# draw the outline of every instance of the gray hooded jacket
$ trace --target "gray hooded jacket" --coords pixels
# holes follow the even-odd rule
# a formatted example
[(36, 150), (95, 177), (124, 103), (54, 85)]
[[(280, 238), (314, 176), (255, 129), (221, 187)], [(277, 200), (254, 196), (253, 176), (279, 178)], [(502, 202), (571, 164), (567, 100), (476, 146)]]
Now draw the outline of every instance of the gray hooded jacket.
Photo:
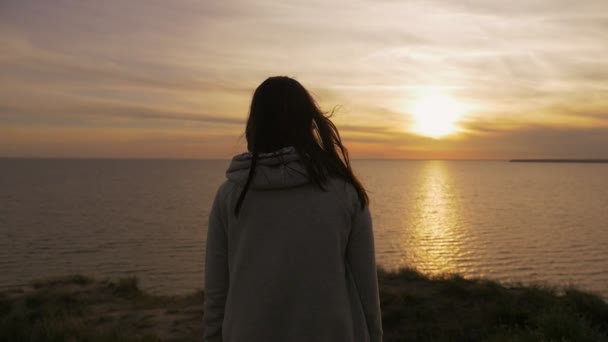
[(247, 178), (252, 157), (248, 152), (234, 157), (226, 173), (228, 179), (218, 189), (209, 218), (205, 258), (204, 341), (245, 342), (382, 342), (382, 326), (372, 224), (369, 207), (362, 209), (354, 186), (344, 181), (332, 178), (324, 191), (309, 181), (306, 171), (294, 149), (290, 147), (272, 153), (260, 155), (253, 179), (238, 216), (233, 215), (235, 204)]

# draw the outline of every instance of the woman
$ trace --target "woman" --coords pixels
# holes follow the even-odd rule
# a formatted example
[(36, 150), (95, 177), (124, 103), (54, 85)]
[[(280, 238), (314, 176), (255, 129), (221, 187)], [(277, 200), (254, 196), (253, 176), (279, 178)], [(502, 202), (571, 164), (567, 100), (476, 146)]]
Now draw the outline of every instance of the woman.
[(218, 190), (209, 216), (205, 268), (204, 341), (242, 342), (326, 342), (381, 341), (383, 335), (375, 259), (373, 231), (366, 192), (353, 173), (346, 150), (334, 125), (321, 111), (308, 91), (296, 80), (286, 77), (270, 77), (255, 90), (246, 127), (248, 152), (235, 156), (226, 172), (227, 179)]

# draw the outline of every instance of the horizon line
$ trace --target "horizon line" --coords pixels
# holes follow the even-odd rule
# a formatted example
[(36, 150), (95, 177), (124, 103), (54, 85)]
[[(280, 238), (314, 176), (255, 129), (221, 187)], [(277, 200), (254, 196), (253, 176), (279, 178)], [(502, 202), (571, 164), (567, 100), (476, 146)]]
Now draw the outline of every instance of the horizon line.
[[(232, 157), (221, 158), (173, 157), (105, 157), (61, 156), (0, 156), (0, 160), (8, 160), (12, 159), (17, 160), (101, 160), (140, 160), (142, 161), (149, 160), (186, 161), (231, 161)], [(579, 158), (350, 158), (350, 160), (373, 161), (505, 161), (503, 162), (526, 161), (586, 161), (591, 160), (608, 162), (608, 158), (586, 158), (583, 157)]]

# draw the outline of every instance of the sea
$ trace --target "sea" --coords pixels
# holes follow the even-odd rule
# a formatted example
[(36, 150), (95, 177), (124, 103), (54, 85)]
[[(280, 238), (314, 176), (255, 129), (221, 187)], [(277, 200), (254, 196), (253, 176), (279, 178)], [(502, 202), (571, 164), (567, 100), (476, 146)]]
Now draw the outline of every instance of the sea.
[[(508, 284), (542, 284), (552, 286), (576, 286), (608, 298), (608, 164), (544, 163), (511, 163), (507, 161), (376, 160), (353, 160), (353, 168), (370, 194), (377, 263), (388, 270), (411, 266), (429, 275), (460, 274), (468, 278), (489, 278)], [(23, 286), (34, 280), (77, 273), (105, 278), (136, 276), (142, 288), (157, 294), (186, 294), (204, 287), (204, 259), (208, 214), (217, 189), (224, 179), (229, 160), (32, 159), (0, 159), (0, 290)]]

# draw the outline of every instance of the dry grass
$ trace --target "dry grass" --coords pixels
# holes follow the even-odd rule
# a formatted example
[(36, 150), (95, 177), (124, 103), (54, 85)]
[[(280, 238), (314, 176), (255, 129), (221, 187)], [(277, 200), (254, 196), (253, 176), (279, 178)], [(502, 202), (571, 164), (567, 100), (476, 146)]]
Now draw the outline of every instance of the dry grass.
[[(402, 269), (391, 273), (379, 267), (379, 277), (385, 342), (400, 341), (594, 341), (608, 341), (608, 304), (598, 296), (571, 288), (559, 290), (544, 286), (504, 286), (492, 281), (477, 279), (465, 279), (456, 275), (427, 277), (411, 269)], [(30, 287), (17, 291), (0, 293), (0, 341), (194, 341), (201, 340), (204, 293), (200, 291), (186, 296), (161, 296), (148, 294), (140, 289), (136, 278), (125, 278), (114, 281), (94, 279), (79, 275), (33, 282)]]

